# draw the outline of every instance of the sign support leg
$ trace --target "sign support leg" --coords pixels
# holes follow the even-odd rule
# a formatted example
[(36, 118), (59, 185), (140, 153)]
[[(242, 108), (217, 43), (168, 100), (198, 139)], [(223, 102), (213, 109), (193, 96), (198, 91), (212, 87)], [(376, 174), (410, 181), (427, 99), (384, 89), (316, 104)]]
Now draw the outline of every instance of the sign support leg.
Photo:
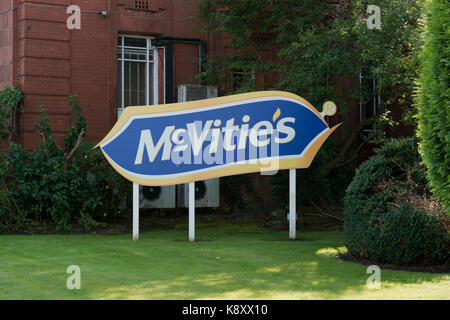
[(139, 184), (133, 182), (133, 240), (136, 241), (139, 239)]
[(195, 241), (195, 182), (190, 182), (189, 185), (189, 241)]
[(289, 172), (289, 234), (290, 240), (295, 240), (296, 238), (296, 169), (290, 169)]

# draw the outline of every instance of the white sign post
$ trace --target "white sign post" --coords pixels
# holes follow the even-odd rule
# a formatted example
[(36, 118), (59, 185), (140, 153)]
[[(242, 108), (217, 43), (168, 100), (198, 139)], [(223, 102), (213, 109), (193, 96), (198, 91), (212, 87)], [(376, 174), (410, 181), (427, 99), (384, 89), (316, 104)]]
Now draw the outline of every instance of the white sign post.
[(136, 241), (139, 239), (139, 184), (133, 182), (133, 240)]
[(189, 185), (189, 241), (193, 242), (194, 240), (195, 242), (195, 182), (190, 182)]
[(295, 240), (296, 238), (296, 169), (290, 169), (289, 172), (289, 234), (290, 240)]

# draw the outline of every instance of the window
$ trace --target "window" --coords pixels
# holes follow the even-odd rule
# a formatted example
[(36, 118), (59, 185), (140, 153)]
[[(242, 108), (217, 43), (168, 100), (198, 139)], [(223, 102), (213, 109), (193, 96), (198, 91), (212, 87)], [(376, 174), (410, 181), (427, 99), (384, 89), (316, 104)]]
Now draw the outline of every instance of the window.
[[(381, 99), (378, 93), (378, 80), (367, 76), (368, 72), (364, 69), (362, 69), (360, 75), (360, 120), (361, 122), (365, 120), (373, 118), (377, 114)], [(370, 133), (376, 132), (373, 126), (368, 126), (362, 130), (361, 134), (361, 138), (365, 140), (369, 137)]]
[(255, 80), (255, 76), (254, 72), (248, 72), (241, 70), (236, 70), (232, 71), (232, 87), (233, 91), (237, 91), (237, 90), (241, 89), (244, 84), (248, 84), (248, 81), (253, 81)]
[(150, 1), (154, 1), (153, 2), (156, 0), (127, 0), (127, 2), (126, 4), (128, 9), (144, 10), (148, 11), (149, 9)]
[(144, 11), (153, 12), (157, 12), (161, 10), (165, 10), (167, 6), (167, 0), (126, 0), (125, 4), (127, 9)]
[(122, 113), (123, 109), (128, 106), (151, 105), (157, 101), (157, 64), (154, 62), (157, 61), (157, 51), (151, 45), (151, 38), (143, 37), (119, 36), (118, 41), (118, 117)]
[(149, 0), (134, 0), (134, 8), (137, 9), (144, 10), (148, 10), (149, 8)]
[(239, 87), (241, 87), (244, 81), (245, 72), (241, 71), (233, 71), (232, 76), (232, 80), (233, 90), (235, 91), (239, 89)]

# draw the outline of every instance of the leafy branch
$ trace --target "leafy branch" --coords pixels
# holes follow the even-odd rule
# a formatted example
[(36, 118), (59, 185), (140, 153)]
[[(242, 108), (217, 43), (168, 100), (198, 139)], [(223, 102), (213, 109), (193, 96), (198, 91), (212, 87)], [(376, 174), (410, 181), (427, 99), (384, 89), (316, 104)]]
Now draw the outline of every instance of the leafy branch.
[(14, 85), (12, 88), (6, 87), (0, 91), (0, 139), (6, 139), (9, 141), (13, 140), (16, 133), (16, 122), (17, 114), (19, 110), (19, 105), (25, 98), (18, 86)]

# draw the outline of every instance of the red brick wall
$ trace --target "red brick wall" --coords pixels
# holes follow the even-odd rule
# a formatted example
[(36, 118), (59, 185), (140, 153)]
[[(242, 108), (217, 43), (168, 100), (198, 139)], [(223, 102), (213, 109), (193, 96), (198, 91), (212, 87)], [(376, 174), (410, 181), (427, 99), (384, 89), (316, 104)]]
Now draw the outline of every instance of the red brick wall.
[[(201, 33), (193, 32), (194, 24), (190, 17), (195, 16), (195, 7), (171, 0), (150, 1), (150, 11), (130, 10), (128, 0), (99, 0), (95, 1), (73, 0), (17, 0), (17, 15), (14, 22), (11, 13), (6, 22), (0, 20), (9, 26), (17, 25), (17, 55), (14, 68), (11, 64), (12, 56), (11, 36), (3, 36), (8, 28), (1, 27), (0, 46), (8, 54), (1, 54), (0, 67), (7, 68), (8, 73), (1, 73), (9, 85), (14, 78), (20, 83), (26, 96), (24, 104), (24, 114), (20, 122), (21, 141), (27, 149), (37, 146), (38, 138), (33, 131), (33, 124), (38, 118), (38, 105), (44, 104), (48, 111), (56, 141), (61, 144), (63, 137), (63, 130), (70, 124), (68, 95), (77, 94), (89, 125), (87, 140), (98, 141), (108, 132), (117, 119), (117, 38), (119, 34), (132, 34), (150, 36), (165, 36), (195, 38), (201, 38)], [(199, 83), (195, 78), (199, 71), (199, 45), (194, 43), (174, 43), (174, 69), (175, 100), (178, 85), (184, 83)], [(67, 30), (66, 21), (69, 16), (66, 12), (67, 7), (74, 4), (81, 7), (81, 30)], [(159, 103), (164, 102), (164, 71), (163, 50), (159, 48), (159, 72), (158, 76), (159, 88)], [(109, 11), (106, 18), (98, 13), (102, 11)], [(4, 10), (6, 3), (2, 0), (0, 10)], [(17, 75), (12, 75), (12, 70), (17, 70)]]
[[(413, 136), (415, 133), (415, 129), (414, 127), (409, 125), (405, 125), (404, 123), (400, 123), (394, 127), (390, 132), (389, 136), (393, 138), (395, 138), (407, 136)], [(402, 119), (403, 113), (407, 110), (403, 109), (404, 107), (397, 106), (397, 107), (393, 109), (391, 117), (397, 121), (399, 121)], [(411, 104), (414, 102), (410, 101), (409, 103)]]
[(11, 86), (13, 77), (13, 54), (14, 28), (13, 20), (14, 20), (15, 11), (13, 10), (14, 2), (13, 0), (2, 0), (0, 3), (0, 90), (6, 86)]
[(63, 137), (62, 131), (69, 125), (69, 109), (67, 97), (71, 94), (70, 83), (70, 59), (71, 55), (70, 44), (71, 35), (66, 26), (66, 9), (69, 4), (69, 0), (48, 0), (36, 2), (19, 0), (19, 4), (17, 21), (18, 31), (18, 53), (16, 62), (17, 68), (17, 80), (21, 85), (26, 98), (24, 102), (24, 112), (19, 126), (21, 142), (28, 150), (37, 146), (39, 139), (33, 129), (33, 125), (38, 119), (38, 106), (42, 104), (47, 108), (54, 133), (55, 140), (60, 143)]
[(200, 47), (198, 43), (190, 43), (180, 42), (174, 44), (174, 79), (175, 101), (178, 101), (178, 85), (183, 84), (200, 84), (199, 80), (194, 77), (199, 74), (200, 66), (199, 62), (200, 54)]
[[(14, 83), (13, 80), (16, 77), (14, 63), (17, 51), (16, 44), (17, 44), (16, 35), (17, 29), (14, 22), (17, 17), (17, 10), (14, 9), (18, 0), (1, 0), (0, 3), (0, 90), (7, 86), (11, 87)], [(8, 147), (6, 142), (0, 140), (0, 151), (5, 151)]]

